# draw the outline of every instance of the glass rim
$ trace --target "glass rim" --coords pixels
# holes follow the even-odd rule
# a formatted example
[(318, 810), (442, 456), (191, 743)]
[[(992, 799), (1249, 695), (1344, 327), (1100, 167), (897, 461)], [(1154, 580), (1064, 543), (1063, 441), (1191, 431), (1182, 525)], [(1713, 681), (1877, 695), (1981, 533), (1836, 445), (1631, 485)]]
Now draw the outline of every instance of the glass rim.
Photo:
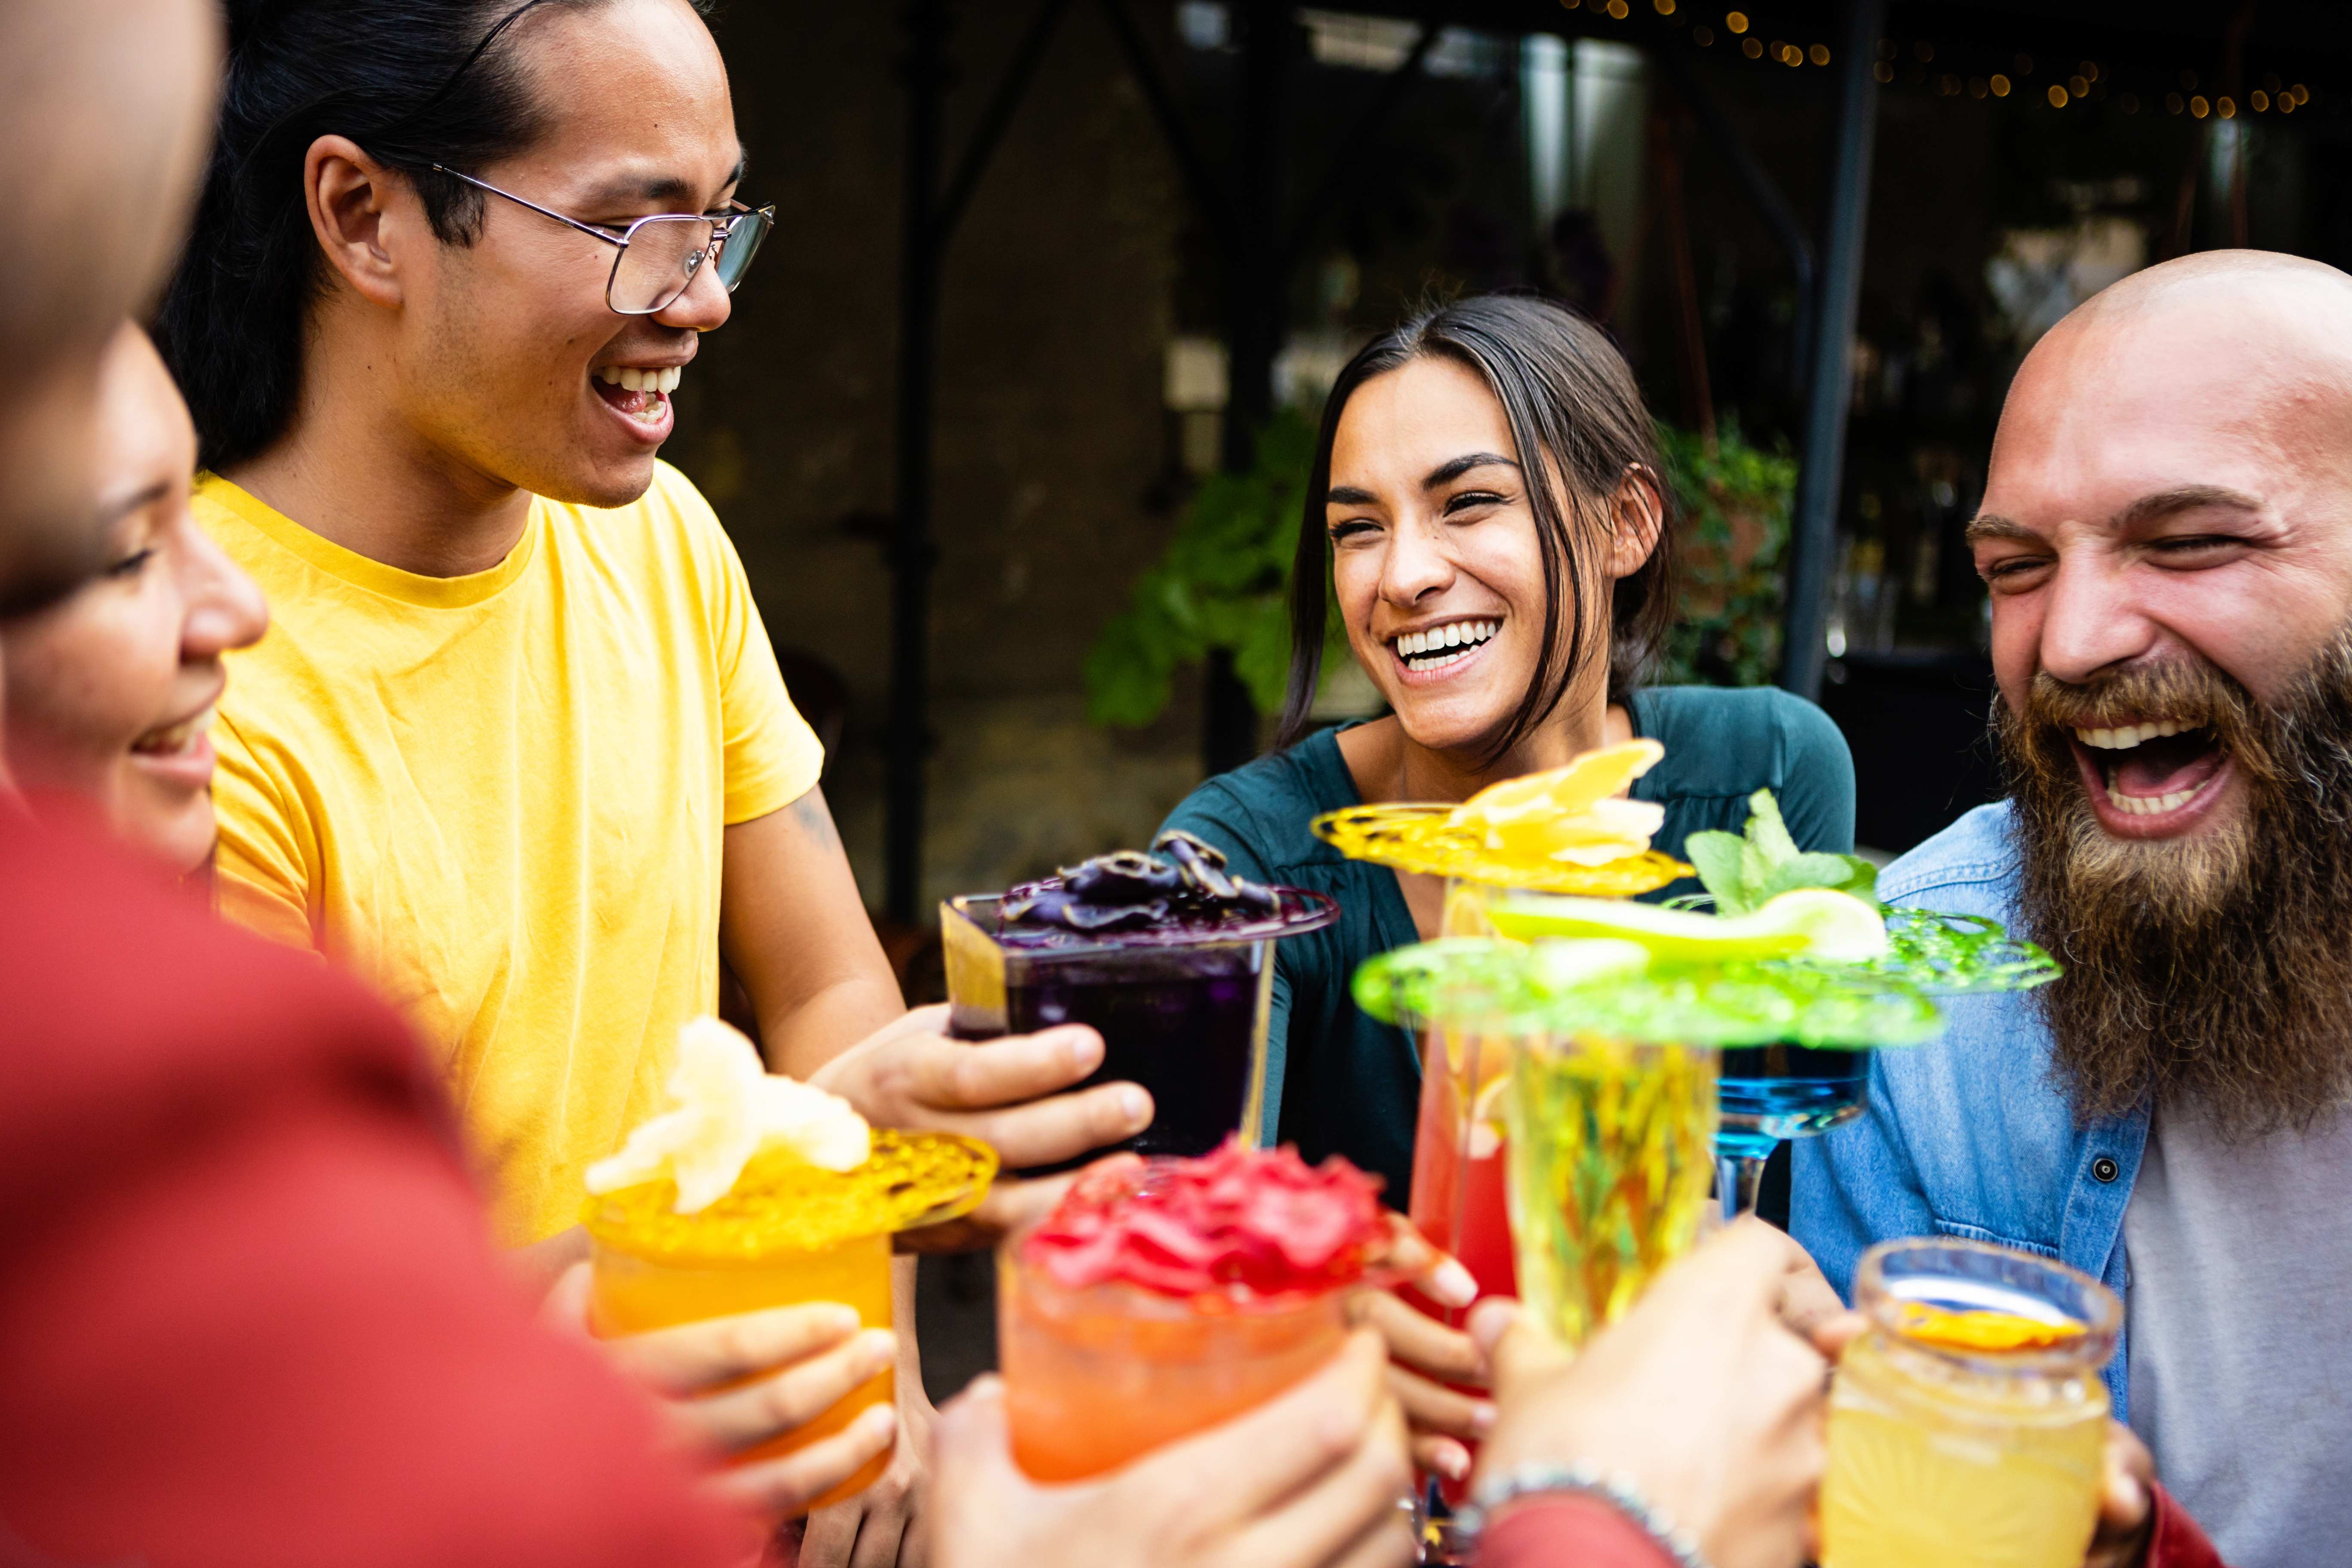
[[(2004, 1374), (2099, 1372), (2111, 1360), (2123, 1328), (2126, 1308), (2116, 1293), (2095, 1277), (2059, 1259), (2014, 1247), (1965, 1237), (1938, 1236), (1895, 1238), (1874, 1244), (1864, 1252), (1854, 1275), (1853, 1303), (1877, 1328), (1906, 1349), (1979, 1371)], [(1902, 1303), (1924, 1299), (1919, 1295), (1899, 1295), (1887, 1275), (1889, 1260), (1939, 1254), (1996, 1261), (2011, 1269), (2037, 1271), (2074, 1289), (2089, 1310), (2081, 1314), (2038, 1296), (2066, 1321), (2082, 1326), (2083, 1336), (2064, 1345), (2007, 1350), (1944, 1346), (1916, 1337), (1898, 1321), (1897, 1310)], [(2012, 1296), (2038, 1297), (2029, 1285), (1990, 1282)]]

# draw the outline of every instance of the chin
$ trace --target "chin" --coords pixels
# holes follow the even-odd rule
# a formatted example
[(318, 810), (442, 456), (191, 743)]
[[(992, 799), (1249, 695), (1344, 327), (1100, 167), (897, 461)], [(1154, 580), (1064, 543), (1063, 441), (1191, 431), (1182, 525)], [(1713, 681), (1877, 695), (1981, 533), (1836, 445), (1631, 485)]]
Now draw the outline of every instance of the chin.
[(621, 458), (611, 458), (583, 466), (567, 476), (562, 492), (534, 487), (537, 492), (557, 501), (608, 510), (627, 506), (644, 498), (653, 484), (657, 452), (646, 451)]
[(212, 860), (217, 839), (216, 817), (208, 795), (192, 804), (175, 808), (158, 806), (132, 814), (131, 819), (117, 822), (118, 834), (139, 851), (179, 877), (200, 870)]

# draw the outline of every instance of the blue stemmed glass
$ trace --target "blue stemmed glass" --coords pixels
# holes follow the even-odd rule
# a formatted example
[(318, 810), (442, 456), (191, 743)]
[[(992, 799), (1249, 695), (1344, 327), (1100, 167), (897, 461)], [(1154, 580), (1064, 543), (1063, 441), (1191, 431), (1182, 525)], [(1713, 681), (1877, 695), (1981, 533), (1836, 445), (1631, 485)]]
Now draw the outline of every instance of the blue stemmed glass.
[(1787, 1041), (1764, 1046), (1723, 1050), (1719, 1071), (1719, 1126), (1716, 1141), (1718, 1195), (1727, 1221), (1755, 1211), (1767, 1161), (1783, 1141), (1817, 1134), (1857, 1118), (1864, 1109), (1872, 1051), (1869, 1047), (1812, 1047)]

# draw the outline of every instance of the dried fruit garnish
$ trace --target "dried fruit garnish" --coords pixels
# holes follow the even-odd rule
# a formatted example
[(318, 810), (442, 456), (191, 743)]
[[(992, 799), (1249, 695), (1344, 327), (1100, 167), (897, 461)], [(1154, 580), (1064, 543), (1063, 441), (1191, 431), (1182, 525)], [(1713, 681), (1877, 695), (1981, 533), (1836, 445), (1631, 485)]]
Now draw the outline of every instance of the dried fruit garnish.
[(1224, 853), (1189, 833), (1171, 829), (1152, 840), (1151, 853), (1120, 849), (1059, 870), (1057, 876), (1013, 887), (1006, 894), (1000, 914), (1007, 923), (1056, 925), (1082, 932), (1142, 929), (1171, 923), (1213, 923), (1235, 917), (1255, 920), (1280, 914), (1283, 903), (1278, 891), (1229, 874)]
[(1336, 1155), (1311, 1168), (1290, 1148), (1254, 1151), (1233, 1137), (1206, 1157), (1103, 1167), (1082, 1174), (1050, 1216), (1024, 1242), (1025, 1256), (1065, 1289), (1078, 1289), (1117, 1281), (1177, 1298), (1221, 1295), (1246, 1300), (1328, 1289), (1360, 1280), (1377, 1260), (1391, 1227), (1378, 1196), (1381, 1184)]

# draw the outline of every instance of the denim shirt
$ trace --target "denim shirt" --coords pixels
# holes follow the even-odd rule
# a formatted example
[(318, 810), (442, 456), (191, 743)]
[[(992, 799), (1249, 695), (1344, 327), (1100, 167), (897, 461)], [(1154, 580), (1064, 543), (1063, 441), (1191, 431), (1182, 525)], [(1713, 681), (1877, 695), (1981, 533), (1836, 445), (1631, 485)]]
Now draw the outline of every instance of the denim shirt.
[[(2128, 1271), (2122, 1230), (2149, 1126), (2147, 1106), (2115, 1119), (2082, 1124), (2055, 1078), (2049, 1034), (2030, 997), (2000, 994), (1947, 1000), (1945, 1034), (1927, 1045), (1874, 1053), (1866, 1114), (1851, 1124), (1795, 1146), (1791, 1230), (1848, 1300), (1862, 1250), (1881, 1239), (1937, 1235), (2003, 1244), (2059, 1259), (2096, 1278), (2125, 1298)], [(2014, 928), (2019, 864), (2007, 803), (1979, 807), (1895, 863), (1879, 878), (1879, 895), (1889, 903), (1986, 916)], [(2105, 1373), (2116, 1420), (2127, 1419), (2127, 1357), (2122, 1342)]]

